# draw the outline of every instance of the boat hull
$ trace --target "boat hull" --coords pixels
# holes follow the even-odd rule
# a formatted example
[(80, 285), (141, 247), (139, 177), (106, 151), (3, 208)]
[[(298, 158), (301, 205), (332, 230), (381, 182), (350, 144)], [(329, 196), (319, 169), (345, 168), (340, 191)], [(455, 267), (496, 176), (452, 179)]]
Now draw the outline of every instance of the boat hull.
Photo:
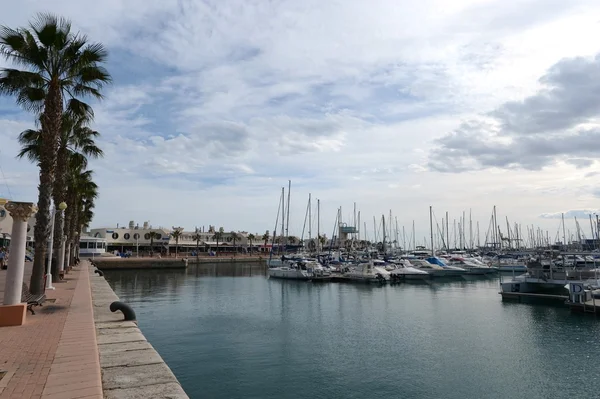
[(301, 270), (286, 269), (286, 270), (278, 268), (269, 268), (268, 271), (268, 277), (277, 279), (300, 280), (311, 280), (314, 276), (305, 271)]

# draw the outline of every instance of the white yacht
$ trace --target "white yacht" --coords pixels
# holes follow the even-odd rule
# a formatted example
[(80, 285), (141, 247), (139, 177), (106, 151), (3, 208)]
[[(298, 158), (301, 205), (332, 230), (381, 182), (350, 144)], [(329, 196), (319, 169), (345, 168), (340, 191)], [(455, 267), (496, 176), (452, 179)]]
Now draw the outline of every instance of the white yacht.
[(401, 261), (397, 268), (390, 271), (391, 279), (392, 281), (397, 280), (423, 280), (431, 278), (431, 274), (424, 270), (413, 267), (409, 261), (405, 260)]
[(475, 275), (483, 275), (490, 274), (496, 272), (496, 269), (490, 267), (481, 262), (474, 258), (453, 257), (448, 260), (448, 265), (453, 266), (457, 266), (465, 270), (466, 274)]
[(342, 275), (350, 280), (353, 281), (368, 283), (385, 283), (390, 280), (390, 273), (382, 267), (374, 266), (372, 260), (370, 260), (359, 264), (351, 268)]

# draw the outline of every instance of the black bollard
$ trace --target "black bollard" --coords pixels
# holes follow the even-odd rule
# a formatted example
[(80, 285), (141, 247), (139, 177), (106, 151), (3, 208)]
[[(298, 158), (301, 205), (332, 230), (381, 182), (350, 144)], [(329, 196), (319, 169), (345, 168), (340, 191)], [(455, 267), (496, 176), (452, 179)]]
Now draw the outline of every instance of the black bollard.
[(123, 313), (125, 322), (126, 321), (136, 321), (136, 315), (133, 309), (128, 305), (124, 303), (119, 301), (115, 301), (110, 304), (110, 308), (111, 312), (115, 312), (119, 310)]
[(95, 269), (94, 272), (95, 273), (102, 277), (103, 275), (104, 277), (104, 273), (101, 270), (97, 269)]

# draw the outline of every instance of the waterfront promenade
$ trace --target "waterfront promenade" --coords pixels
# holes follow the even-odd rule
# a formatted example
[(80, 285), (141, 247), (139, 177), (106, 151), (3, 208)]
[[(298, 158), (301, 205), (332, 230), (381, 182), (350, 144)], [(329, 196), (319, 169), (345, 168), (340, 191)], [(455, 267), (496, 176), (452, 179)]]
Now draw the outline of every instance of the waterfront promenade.
[[(26, 322), (23, 326), (0, 328), (0, 399), (17, 398), (71, 399), (76, 398), (102, 398), (101, 376), (91, 297), (88, 262), (83, 262), (67, 275), (64, 281), (55, 283), (56, 291), (46, 290), (48, 300), (43, 307), (35, 307), (35, 316), (28, 313)], [(0, 297), (2, 297), (5, 285), (6, 271), (0, 272)], [(26, 263), (24, 282), (29, 283), (32, 264)], [(6, 373), (2, 378), (2, 371)]]

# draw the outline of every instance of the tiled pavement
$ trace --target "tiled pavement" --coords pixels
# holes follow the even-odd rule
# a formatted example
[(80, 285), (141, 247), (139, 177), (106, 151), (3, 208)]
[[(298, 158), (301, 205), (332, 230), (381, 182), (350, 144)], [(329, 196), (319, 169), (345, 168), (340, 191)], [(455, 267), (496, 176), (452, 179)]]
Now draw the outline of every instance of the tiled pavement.
[[(8, 372), (0, 381), (0, 399), (9, 398), (58, 398), (62, 399), (77, 398), (102, 398), (101, 378), (92, 307), (89, 278), (88, 263), (83, 261), (78, 268), (67, 275), (64, 282), (55, 283), (56, 290), (46, 292), (48, 298), (57, 300), (36, 309), (36, 315), (28, 314), (26, 324), (19, 327), (0, 327), (0, 369)], [(6, 271), (0, 271), (0, 301), (3, 296)], [(28, 282), (31, 271), (31, 264), (26, 264), (25, 282)]]

